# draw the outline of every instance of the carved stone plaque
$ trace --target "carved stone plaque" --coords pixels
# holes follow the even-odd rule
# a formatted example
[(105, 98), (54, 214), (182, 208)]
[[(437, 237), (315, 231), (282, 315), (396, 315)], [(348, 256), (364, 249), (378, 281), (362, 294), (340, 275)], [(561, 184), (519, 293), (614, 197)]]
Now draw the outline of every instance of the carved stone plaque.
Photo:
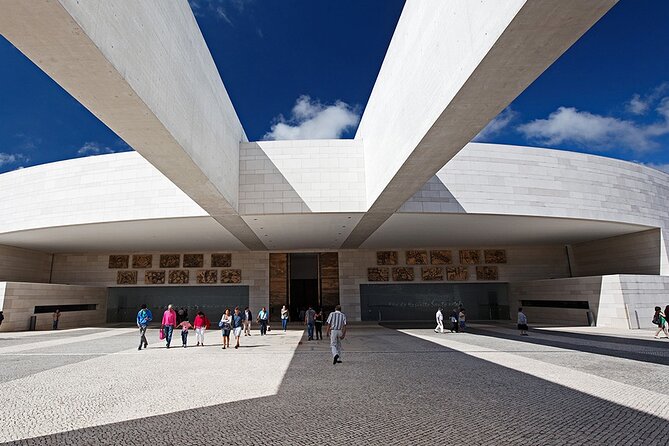
[(165, 284), (165, 271), (147, 270), (149, 271), (145, 271), (145, 284)]
[(110, 255), (109, 258), (109, 268), (128, 268), (129, 262), (129, 256), (127, 255)]
[(145, 255), (139, 254), (141, 255), (133, 255), (132, 258), (132, 267), (135, 268), (140, 268), (142, 269), (147, 268), (151, 268), (152, 266), (152, 255)]
[(444, 279), (444, 272), (442, 267), (422, 267), (421, 270), (422, 281), (440, 281)]
[(137, 271), (133, 271), (128, 270), (124, 271), (118, 271), (117, 274), (117, 284), (136, 284), (137, 282)]
[(211, 267), (221, 267), (228, 268), (232, 266), (231, 261), (231, 253), (220, 253), (216, 254), (211, 254)]
[(506, 252), (505, 250), (484, 250), (484, 259), (486, 264), (502, 264), (507, 263)]
[(184, 254), (183, 267), (186, 268), (199, 268), (203, 267), (204, 259), (203, 254)]
[(477, 280), (498, 280), (498, 266), (477, 266), (476, 269)]
[(202, 284), (213, 284), (217, 283), (218, 279), (218, 274), (217, 270), (201, 270), (197, 272), (197, 283)]
[(392, 270), (392, 275), (393, 281), (413, 281), (415, 277), (414, 268), (410, 267), (393, 267)]
[(159, 267), (164, 268), (178, 268), (180, 265), (180, 254), (162, 254), (160, 257)]
[(389, 281), (389, 268), (385, 267), (374, 267), (372, 268), (368, 268), (368, 281), (374, 281), (372, 282), (383, 281)]
[(169, 273), (168, 283), (173, 284), (185, 284), (189, 283), (189, 270), (171, 270)]
[(474, 265), (482, 263), (480, 256), (480, 250), (460, 250), (459, 253), (460, 260), (460, 264), (467, 265)]
[(237, 284), (241, 282), (241, 269), (228, 269), (226, 270), (221, 270), (221, 283)]
[(430, 253), (431, 264), (436, 265), (448, 264), (452, 264), (452, 254), (451, 250), (431, 250)]
[(377, 251), (377, 265), (397, 265), (398, 261), (398, 251)]
[(446, 272), (447, 270), (447, 280), (452, 281), (467, 281), (469, 278), (468, 268), (459, 266), (460, 267), (447, 267)]
[(407, 250), (406, 253), (406, 265), (424, 265), (428, 263), (427, 251), (423, 250)]

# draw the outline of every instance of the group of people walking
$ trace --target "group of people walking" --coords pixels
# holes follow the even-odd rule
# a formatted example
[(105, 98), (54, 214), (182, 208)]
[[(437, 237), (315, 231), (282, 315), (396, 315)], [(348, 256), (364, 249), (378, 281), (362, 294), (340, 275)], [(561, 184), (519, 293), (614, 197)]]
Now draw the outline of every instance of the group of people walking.
[[(466, 328), (466, 313), (464, 308), (460, 307), (461, 308), (454, 308), (449, 316), (450, 328), (450, 333), (465, 332)], [(436, 313), (436, 319), (437, 325), (433, 331), (438, 332), (444, 333), (444, 321), (443, 308), (440, 307)]]
[[(166, 348), (170, 348), (174, 330), (181, 329), (182, 348), (187, 348), (188, 332), (192, 329), (196, 332), (197, 342), (196, 346), (204, 346), (205, 331), (210, 328), (210, 322), (205, 313), (199, 310), (191, 325), (186, 309), (181, 308), (178, 312), (174, 310), (171, 303), (164, 312), (161, 321), (160, 339), (166, 341)], [(221, 330), (223, 343), (222, 349), (230, 348), (230, 334), (235, 337), (235, 349), (239, 349), (241, 336), (251, 336), (251, 323), (253, 319), (253, 314), (247, 306), (242, 312), (239, 307), (235, 307), (233, 311), (226, 309), (218, 324)], [(327, 319), (327, 335), (331, 341), (331, 349), (333, 357), (333, 364), (341, 363), (341, 340), (345, 338), (346, 330), (346, 316), (341, 312), (341, 308), (338, 304)], [(314, 333), (317, 340), (322, 338), (322, 328), (324, 321), (324, 310), (316, 311), (310, 306), (305, 312), (304, 323), (307, 327), (308, 341), (314, 340)], [(139, 329), (140, 339), (138, 350), (148, 347), (148, 341), (146, 337), (146, 331), (153, 318), (152, 312), (148, 309), (146, 304), (142, 304), (138, 312), (136, 321)], [(263, 306), (256, 317), (261, 337), (266, 335), (269, 328), (269, 312)], [(287, 329), (289, 311), (284, 305), (281, 311), (282, 326), (284, 333)]]

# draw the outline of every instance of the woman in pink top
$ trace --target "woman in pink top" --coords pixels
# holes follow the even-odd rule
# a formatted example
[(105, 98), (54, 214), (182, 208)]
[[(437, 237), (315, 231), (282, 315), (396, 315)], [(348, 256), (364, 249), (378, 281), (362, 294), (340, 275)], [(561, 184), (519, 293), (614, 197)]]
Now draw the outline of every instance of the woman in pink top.
[(163, 330), (166, 342), (166, 346), (169, 350), (171, 341), (174, 328), (176, 325), (176, 312), (172, 308), (172, 304), (168, 304), (168, 309), (164, 312), (161, 325), (161, 329)]
[(204, 345), (204, 334), (206, 330), (210, 327), (210, 322), (206, 316), (202, 311), (199, 311), (196, 316), (194, 320), (193, 324), (196, 334), (197, 346)]

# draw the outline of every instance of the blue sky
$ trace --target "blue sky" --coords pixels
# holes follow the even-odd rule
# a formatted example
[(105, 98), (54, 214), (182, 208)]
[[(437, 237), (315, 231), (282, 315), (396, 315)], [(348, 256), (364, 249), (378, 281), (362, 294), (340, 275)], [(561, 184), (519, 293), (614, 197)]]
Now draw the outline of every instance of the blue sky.
[[(296, 0), (286, 1), (244, 0), (190, 0), (194, 13), (249, 139), (327, 137), (352, 138), (372, 88), (403, 5), (403, 0)], [(669, 2), (662, 0), (622, 0), (611, 11), (522, 94), (476, 138), (481, 141), (560, 148), (642, 162), (669, 171), (669, 25)], [(75, 157), (129, 150), (129, 147), (0, 36), (0, 172)]]

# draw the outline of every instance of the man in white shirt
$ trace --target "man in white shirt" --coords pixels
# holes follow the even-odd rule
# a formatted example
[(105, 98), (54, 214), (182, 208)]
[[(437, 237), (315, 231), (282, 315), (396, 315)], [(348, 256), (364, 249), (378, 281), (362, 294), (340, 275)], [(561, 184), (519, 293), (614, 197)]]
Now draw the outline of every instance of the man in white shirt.
[(436, 313), (436, 319), (437, 325), (435, 329), (434, 328), (435, 333), (439, 332), (443, 333), (443, 319), (442, 308), (439, 308)]
[(327, 328), (327, 335), (330, 336), (330, 343), (333, 356), (333, 364), (341, 363), (340, 357), (341, 355), (341, 340), (345, 338), (346, 330), (346, 316), (341, 311), (341, 306), (337, 305), (334, 312), (330, 313), (327, 320), (328, 327)]

